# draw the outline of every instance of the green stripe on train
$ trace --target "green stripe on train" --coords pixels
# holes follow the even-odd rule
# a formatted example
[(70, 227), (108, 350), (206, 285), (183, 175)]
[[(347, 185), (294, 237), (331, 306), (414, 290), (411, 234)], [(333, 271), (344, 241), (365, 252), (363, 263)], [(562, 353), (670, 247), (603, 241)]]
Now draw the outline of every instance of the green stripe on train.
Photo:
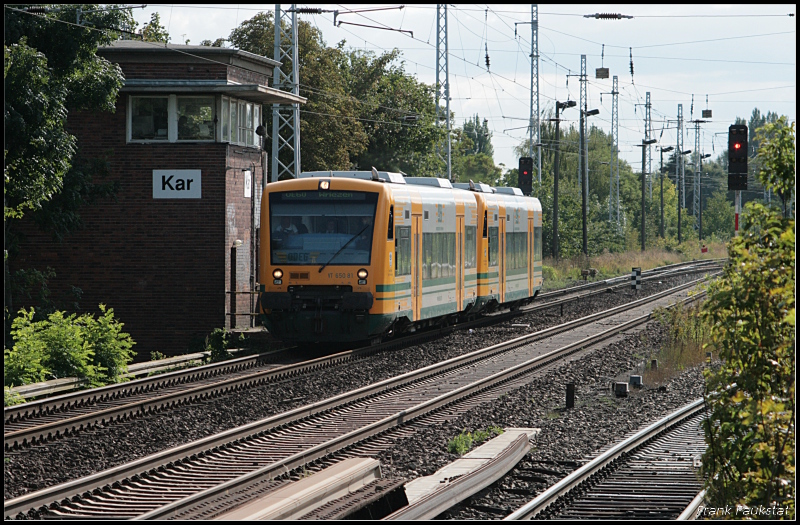
[(411, 282), (406, 283), (388, 284), (380, 284), (376, 285), (376, 292), (380, 293), (381, 292), (394, 292), (408, 289), (409, 291), (411, 288)]

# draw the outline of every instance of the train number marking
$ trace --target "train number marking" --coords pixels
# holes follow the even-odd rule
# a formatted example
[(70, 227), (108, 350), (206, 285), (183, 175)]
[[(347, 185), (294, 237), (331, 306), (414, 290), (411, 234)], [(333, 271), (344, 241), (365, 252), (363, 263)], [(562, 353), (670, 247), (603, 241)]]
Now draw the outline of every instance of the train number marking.
[(328, 274), (328, 278), (344, 279), (348, 279), (353, 277), (353, 274), (348, 272), (329, 272)]

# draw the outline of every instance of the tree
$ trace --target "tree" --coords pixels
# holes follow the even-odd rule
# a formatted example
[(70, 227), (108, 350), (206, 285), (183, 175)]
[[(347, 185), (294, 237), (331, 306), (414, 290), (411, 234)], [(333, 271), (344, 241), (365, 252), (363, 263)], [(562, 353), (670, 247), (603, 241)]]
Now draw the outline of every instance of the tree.
[[(722, 361), (719, 370), (706, 370), (706, 401), (711, 414), (704, 425), (708, 448), (703, 458), (703, 469), (707, 475), (707, 496), (712, 506), (731, 504), (752, 506), (779, 507), (786, 509), (788, 520), (795, 514), (795, 221), (759, 203), (747, 203), (741, 235), (733, 239), (728, 247), (729, 261), (722, 278), (711, 284), (702, 315), (711, 326), (711, 340)], [(771, 146), (762, 148), (763, 168), (759, 175), (763, 183), (786, 189), (794, 189), (795, 171), (793, 161), (789, 170), (785, 163), (794, 153), (794, 127), (784, 126), (786, 130)]]
[(150, 22), (145, 24), (142, 29), (142, 36), (144, 41), (155, 42), (169, 43), (171, 38), (167, 30), (160, 24), (160, 14), (157, 12), (152, 13)]
[[(368, 138), (358, 120), (357, 101), (347, 96), (345, 89), (346, 83), (340, 72), (339, 66), (344, 60), (341, 49), (326, 47), (319, 30), (307, 22), (300, 20), (298, 24), (298, 66), (300, 73), (300, 94), (308, 99), (308, 103), (301, 105), (300, 132), (302, 155), (302, 169), (306, 171), (346, 169), (351, 169), (351, 159), (365, 150)], [(272, 56), (274, 52), (274, 14), (261, 12), (232, 31), (228, 39), (234, 47), (262, 56)], [(291, 59), (287, 59), (281, 66), (284, 71), (291, 71)], [(267, 117), (267, 129), (271, 131), (271, 112), (264, 112)]]
[(400, 171), (416, 176), (431, 176), (436, 174), (438, 161), (435, 154), (435, 145), (443, 135), (443, 131), (435, 126), (435, 110), (432, 87), (419, 82), (405, 71), (402, 62), (397, 64), (400, 54), (398, 49), (377, 56), (371, 52), (352, 50), (346, 53), (339, 69), (345, 80), (348, 95), (359, 101), (358, 111), (361, 124), (368, 137), (367, 148), (353, 159), (354, 165), (360, 169), (369, 169), (373, 166), (381, 170)]
[(5, 122), (4, 151), (4, 218), (22, 216), (24, 210), (37, 208), (59, 190), (76, 150), (75, 140), (65, 129), (67, 110), (114, 111), (117, 94), (122, 84), (123, 78), (120, 68), (97, 55), (97, 46), (111, 43), (119, 35), (113, 30), (131, 22), (130, 10), (102, 11), (95, 5), (83, 5), (82, 26), (75, 26), (76, 6), (70, 6), (41, 16), (14, 10), (7, 10), (4, 38)]
[(728, 200), (725, 190), (715, 192), (710, 198), (706, 199), (706, 205), (703, 214), (703, 229), (704, 237), (708, 238), (713, 235), (722, 240), (728, 241), (734, 234), (734, 205)]
[(481, 124), (481, 122), (478, 114), (475, 114), (473, 119), (467, 120), (462, 127), (464, 134), (468, 136), (472, 142), (472, 146), (468, 154), (484, 154), (493, 159), (493, 147), (491, 141), (492, 135), (488, 128), (488, 122), (485, 118)]
[(774, 188), (783, 203), (783, 215), (787, 217), (787, 201), (791, 196), (794, 189), (795, 157), (795, 122), (787, 126), (787, 118), (783, 116), (775, 122), (767, 124), (756, 132), (756, 137), (761, 146), (757, 154), (761, 165), (759, 176), (767, 190)]
[[(131, 10), (102, 10), (96, 5), (82, 5), (81, 25), (75, 25), (77, 6), (65, 6), (44, 14), (35, 14), (17, 9), (6, 9), (4, 40), (5, 124), (4, 145), (4, 221), (5, 239), (4, 276), (6, 323), (12, 310), (11, 279), (8, 268), (8, 257), (13, 255), (13, 222), (32, 210), (40, 210), (59, 193), (75, 162), (76, 140), (66, 129), (67, 111), (114, 111), (117, 95), (124, 79), (120, 68), (97, 55), (97, 46), (108, 44), (118, 37), (117, 29), (132, 26)], [(75, 181), (85, 189), (89, 187), (85, 177), (92, 172), (81, 167), (81, 176), (76, 175)], [(77, 200), (73, 194), (64, 209), (76, 214)], [(64, 232), (76, 218), (74, 214), (61, 223)]]

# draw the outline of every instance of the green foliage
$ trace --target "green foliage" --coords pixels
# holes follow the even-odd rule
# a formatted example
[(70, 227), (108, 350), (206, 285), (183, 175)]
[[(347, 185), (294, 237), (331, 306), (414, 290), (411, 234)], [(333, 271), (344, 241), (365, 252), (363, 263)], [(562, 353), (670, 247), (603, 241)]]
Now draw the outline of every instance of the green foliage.
[(113, 309), (107, 309), (102, 303), (99, 307), (102, 313), (97, 319), (90, 315), (85, 315), (80, 318), (83, 330), (83, 337), (86, 345), (94, 351), (93, 362), (96, 368), (97, 380), (104, 383), (123, 381), (127, 373), (127, 364), (133, 360), (135, 353), (132, 349), (134, 344), (129, 334), (122, 332), (123, 323), (114, 320)]
[(473, 440), (471, 432), (463, 432), (449, 441), (447, 446), (448, 452), (459, 455), (463, 455), (471, 449)]
[(4, 386), (16, 386), (44, 381), (48, 376), (49, 372), (44, 363), (47, 351), (42, 342), (36, 333), (36, 327), (33, 321), (34, 312), (32, 308), (30, 312), (22, 310), (12, 323), (12, 335), (16, 341), (12, 349), (4, 348)]
[(79, 317), (75, 314), (66, 316), (60, 311), (53, 312), (45, 320), (34, 321), (34, 309), (27, 311), (22, 309), (12, 323), (13, 349), (4, 349), (4, 384), (8, 386), (27, 384), (54, 378), (75, 377), (86, 380), (93, 386), (124, 380), (124, 375), (127, 371), (127, 364), (134, 358), (131, 348), (134, 343), (128, 334), (121, 332), (122, 324), (113, 319), (113, 310), (106, 310), (105, 305), (100, 305), (102, 314), (97, 320), (90, 313)]
[[(795, 222), (760, 204), (748, 202), (740, 236), (733, 239), (729, 246), (729, 263), (722, 278), (710, 285), (704, 316), (712, 326), (711, 340), (723, 362), (719, 370), (706, 372), (707, 387), (706, 400), (711, 413), (705, 429), (709, 449), (704, 456), (704, 469), (708, 476), (708, 499), (713, 504), (777, 505), (788, 508), (788, 518), (794, 518), (795, 499)], [(794, 172), (773, 167), (771, 173), (762, 176), (764, 182), (787, 188), (794, 185)], [(773, 151), (765, 154), (764, 167), (781, 165), (773, 156), (787, 157), (789, 153)], [(793, 138), (784, 142), (782, 148), (793, 147)]]
[(228, 351), (230, 338), (230, 333), (220, 328), (216, 328), (206, 339), (206, 350), (210, 352), (210, 362), (217, 362), (225, 360), (231, 357)]
[(76, 149), (76, 139), (65, 130), (67, 111), (66, 104), (67, 88), (51, 76), (46, 57), (35, 49), (27, 45), (27, 39), (23, 38), (19, 43), (4, 47), (5, 113), (4, 219), (22, 217), (25, 209), (34, 209), (53, 194), (60, 190), (63, 177), (70, 165), (70, 160)]
[(21, 404), (26, 402), (25, 398), (21, 394), (11, 391), (9, 387), (4, 387), (4, 407), (6, 407)]
[(485, 154), (492, 159), (494, 153), (491, 141), (492, 134), (489, 130), (488, 125), (488, 120), (484, 119), (482, 124), (478, 114), (475, 114), (473, 118), (466, 121), (462, 127), (464, 135), (469, 139), (470, 143), (466, 152), (468, 155)]
[(721, 190), (715, 193), (705, 202), (706, 206), (703, 212), (703, 227), (704, 239), (715, 235), (717, 239), (727, 240), (734, 236), (734, 207), (732, 202), (728, 200), (726, 192)]
[(152, 361), (156, 361), (166, 359), (166, 355), (159, 351), (151, 351), (150, 356), (150, 360)]
[(149, 42), (154, 42), (169, 43), (171, 38), (167, 30), (160, 24), (160, 15), (157, 11), (151, 14), (151, 19), (149, 23), (144, 24), (142, 31), (143, 40)]
[(67, 110), (114, 111), (118, 91), (123, 81), (121, 68), (96, 55), (97, 46), (111, 43), (116, 34), (101, 29), (118, 29), (131, 19), (130, 11), (101, 11), (97, 5), (83, 5), (82, 23), (85, 27), (75, 26), (77, 4), (38, 17), (6, 9), (4, 38), (5, 122), (4, 218), (20, 217), (26, 209), (35, 209), (59, 191), (76, 149), (75, 138), (65, 130)]
[(762, 144), (757, 155), (761, 165), (759, 176), (766, 189), (774, 189), (778, 196), (782, 199), (784, 208), (784, 216), (787, 216), (787, 201), (791, 196), (795, 186), (795, 178), (794, 180), (796, 158), (795, 149), (795, 121), (788, 125), (786, 116), (782, 116), (776, 122), (767, 124), (756, 132), (757, 140)]
[(448, 441), (447, 447), (449, 452), (455, 454), (462, 455), (468, 452), (472, 447), (494, 437), (505, 432), (501, 427), (491, 426), (484, 430), (477, 430), (474, 432), (468, 432), (464, 431), (454, 438)]

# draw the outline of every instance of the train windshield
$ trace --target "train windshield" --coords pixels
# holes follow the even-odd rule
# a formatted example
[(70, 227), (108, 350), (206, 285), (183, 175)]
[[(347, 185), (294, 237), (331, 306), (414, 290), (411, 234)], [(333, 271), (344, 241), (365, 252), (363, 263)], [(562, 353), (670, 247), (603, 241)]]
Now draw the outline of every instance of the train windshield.
[(297, 191), (270, 193), (269, 198), (269, 215), (271, 264), (294, 265), (334, 264), (339, 265), (366, 265), (370, 264), (374, 220), (378, 193), (347, 191)]

